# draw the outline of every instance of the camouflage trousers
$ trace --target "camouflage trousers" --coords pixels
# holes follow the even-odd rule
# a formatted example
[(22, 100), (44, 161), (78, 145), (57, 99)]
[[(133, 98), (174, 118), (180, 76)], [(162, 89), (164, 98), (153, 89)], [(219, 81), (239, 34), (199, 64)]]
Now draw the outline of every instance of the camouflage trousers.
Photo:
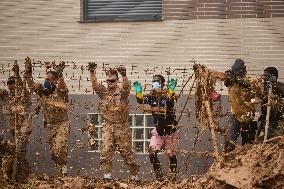
[(26, 157), (26, 150), (32, 130), (32, 118), (30, 115), (20, 116), (10, 120), (14, 123), (10, 125), (15, 127), (11, 129), (13, 137), (13, 138), (10, 142), (10, 146), (8, 151), (12, 152), (7, 154), (3, 157), (2, 167), (4, 175), (4, 177), (9, 178), (11, 178), (17, 180), (22, 180), (26, 178), (28, 176), (29, 172), (29, 168), (28, 163)]
[(101, 151), (101, 169), (102, 169), (104, 173), (111, 173), (112, 169), (112, 161), (114, 157), (115, 151), (118, 150), (123, 158), (125, 163), (128, 167), (131, 175), (136, 175), (139, 171), (139, 166), (136, 160), (134, 152), (132, 151), (132, 147), (131, 132), (128, 123), (120, 124), (107, 123), (103, 123), (103, 132), (102, 137), (103, 139)]
[(57, 176), (60, 176), (61, 172), (62, 166), (65, 166), (67, 163), (68, 144), (68, 140), (70, 128), (70, 124), (69, 120), (67, 120), (57, 123), (48, 123), (47, 122), (46, 127), (48, 131), (48, 142), (50, 146), (51, 150), (51, 156), (54, 161), (55, 161), (56, 167), (56, 172)]

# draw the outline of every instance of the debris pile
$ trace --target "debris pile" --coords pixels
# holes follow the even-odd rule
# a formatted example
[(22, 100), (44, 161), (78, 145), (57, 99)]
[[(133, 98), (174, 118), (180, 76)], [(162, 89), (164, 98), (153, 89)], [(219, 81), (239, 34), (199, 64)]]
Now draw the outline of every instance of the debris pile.
[(284, 188), (284, 137), (278, 137), (271, 140), (264, 144), (241, 146), (237, 147), (234, 151), (224, 155), (217, 161), (213, 165), (205, 176), (193, 183), (186, 183), (183, 188), (248, 188)]

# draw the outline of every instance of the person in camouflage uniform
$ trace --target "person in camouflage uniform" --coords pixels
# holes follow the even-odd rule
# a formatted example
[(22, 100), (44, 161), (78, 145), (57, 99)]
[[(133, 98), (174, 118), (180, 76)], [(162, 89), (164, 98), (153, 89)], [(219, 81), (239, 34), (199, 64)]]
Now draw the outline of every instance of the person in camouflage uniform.
[(7, 146), (5, 148), (9, 155), (3, 158), (3, 171), (6, 178), (17, 180), (22, 180), (26, 179), (29, 173), (29, 168), (28, 163), (26, 157), (26, 149), (32, 130), (32, 118), (30, 112), (31, 100), (29, 91), (27, 91), (26, 85), (21, 78), (19, 72), (19, 67), (16, 62), (13, 67), (14, 75), (8, 79), (7, 84), (9, 91), (1, 90), (0, 93), (0, 97), (3, 103), (3, 112), (7, 119), (10, 126), (10, 131), (13, 137), (10, 141), (6, 141)]
[[(110, 70), (107, 74), (107, 87), (106, 87), (99, 83), (96, 77), (96, 69), (97, 65), (94, 63), (89, 63), (90, 76), (93, 88), (101, 100), (99, 107), (99, 111), (102, 113), (103, 121), (103, 141), (101, 149), (101, 168), (104, 173), (104, 178), (109, 179), (111, 178), (112, 162), (116, 148), (117, 148), (121, 155), (124, 160), (125, 164), (129, 167), (131, 179), (137, 179), (137, 175), (139, 170), (139, 166), (136, 161), (135, 155), (132, 149), (131, 133), (128, 121), (129, 110), (128, 103), (129, 105), (128, 97), (130, 93), (130, 84), (128, 79), (126, 75), (126, 68), (121, 67), (117, 70)], [(118, 76), (118, 71), (123, 77), (122, 87), (118, 86), (119, 77)]]
[(258, 121), (258, 128), (257, 135), (260, 139), (261, 137), (261, 132), (264, 131), (266, 122), (267, 108), (269, 89), (269, 84), (271, 84), (272, 88), (271, 105), (270, 118), (269, 116), (268, 138), (266, 139), (269, 139), (276, 136), (280, 136), (284, 134), (284, 120), (283, 116), (284, 110), (284, 84), (278, 81), (278, 70), (274, 67), (267, 67), (264, 71), (263, 77), (264, 85), (263, 93), (261, 94), (260, 99), (262, 100), (261, 105), (261, 114)]
[(51, 148), (51, 154), (52, 158), (55, 162), (55, 169), (57, 177), (62, 177), (67, 175), (67, 163), (68, 141), (70, 125), (68, 113), (68, 89), (64, 81), (62, 73), (66, 63), (62, 62), (59, 65), (54, 67), (56, 71), (47, 71), (46, 78), (43, 84), (39, 83), (34, 83), (32, 79), (32, 66), (30, 58), (26, 58), (26, 64), (25, 62), (26, 69), (25, 73), (27, 82), (31, 90), (37, 94), (40, 98), (37, 108), (41, 107), (43, 112), (45, 127), (48, 131), (48, 142)]

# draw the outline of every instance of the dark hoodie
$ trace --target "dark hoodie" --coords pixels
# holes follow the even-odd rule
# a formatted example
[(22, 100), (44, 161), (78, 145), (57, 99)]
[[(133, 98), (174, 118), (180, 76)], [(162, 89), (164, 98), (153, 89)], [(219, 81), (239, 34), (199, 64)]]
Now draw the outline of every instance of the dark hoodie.
[(226, 79), (224, 83), (226, 87), (229, 87), (236, 84), (240, 86), (240, 87), (244, 87), (246, 88), (250, 87), (250, 83), (248, 82), (244, 79), (246, 75), (247, 71), (246, 72), (246, 67), (245, 62), (241, 59), (236, 59), (230, 70), (226, 71)]
[[(273, 84), (272, 85), (272, 91), (273, 95), (277, 98), (283, 98), (284, 96), (284, 84), (277, 81), (278, 77), (278, 70), (274, 67), (267, 67), (264, 71), (264, 91), (262, 96), (262, 100), (261, 107), (262, 115), (260, 119), (265, 119), (267, 111), (267, 107), (266, 105), (268, 102), (268, 98), (267, 98), (269, 90), (269, 83)], [(277, 121), (281, 119), (282, 119), (282, 115), (284, 111), (283, 112), (284, 107), (275, 106), (277, 107), (272, 107), (270, 114), (270, 120), (273, 121)]]
[(254, 116), (255, 112), (255, 107), (251, 104), (251, 99), (254, 98), (254, 93), (251, 92), (251, 83), (247, 77), (246, 76), (246, 67), (244, 61), (240, 59), (236, 59), (230, 70), (226, 71), (226, 78), (224, 83), (227, 88), (228, 86), (228, 94), (230, 101), (232, 111), (232, 115), (241, 123), (247, 123), (253, 121)]
[(247, 71), (246, 70), (245, 62), (241, 59), (236, 59), (234, 63), (231, 68), (233, 74), (240, 77), (244, 77), (245, 76)]

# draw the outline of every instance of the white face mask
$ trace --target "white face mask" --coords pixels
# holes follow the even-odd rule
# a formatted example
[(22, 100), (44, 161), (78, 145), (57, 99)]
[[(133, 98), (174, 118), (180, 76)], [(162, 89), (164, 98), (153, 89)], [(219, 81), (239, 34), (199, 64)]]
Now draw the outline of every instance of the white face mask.
[(152, 85), (152, 89), (157, 89), (155, 90), (160, 89), (161, 89), (161, 84), (158, 82), (153, 82)]

